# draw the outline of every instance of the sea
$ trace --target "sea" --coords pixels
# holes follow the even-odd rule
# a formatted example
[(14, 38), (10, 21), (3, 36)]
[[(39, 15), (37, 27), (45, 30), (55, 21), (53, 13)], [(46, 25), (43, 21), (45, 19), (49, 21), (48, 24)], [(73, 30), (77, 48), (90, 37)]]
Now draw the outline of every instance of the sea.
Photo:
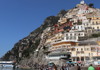
[(9, 68), (4, 67), (6, 68), (0, 67), (0, 70), (33, 70), (31, 69), (22, 69), (16, 68), (17, 69)]

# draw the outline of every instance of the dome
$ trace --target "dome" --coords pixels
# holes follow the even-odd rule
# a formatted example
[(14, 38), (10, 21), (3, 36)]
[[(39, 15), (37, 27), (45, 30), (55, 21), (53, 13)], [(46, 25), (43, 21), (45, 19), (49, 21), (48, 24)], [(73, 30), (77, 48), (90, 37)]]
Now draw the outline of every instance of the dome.
[(79, 3), (81, 4), (85, 4), (84, 0), (83, 0)]

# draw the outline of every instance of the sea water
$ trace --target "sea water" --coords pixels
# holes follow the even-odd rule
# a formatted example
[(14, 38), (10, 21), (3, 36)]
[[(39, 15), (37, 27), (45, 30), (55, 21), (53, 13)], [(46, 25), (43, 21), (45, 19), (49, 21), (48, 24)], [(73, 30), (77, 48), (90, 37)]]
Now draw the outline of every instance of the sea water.
[(32, 70), (30, 69), (20, 69), (16, 68), (16, 69), (5, 67), (0, 67), (0, 70)]

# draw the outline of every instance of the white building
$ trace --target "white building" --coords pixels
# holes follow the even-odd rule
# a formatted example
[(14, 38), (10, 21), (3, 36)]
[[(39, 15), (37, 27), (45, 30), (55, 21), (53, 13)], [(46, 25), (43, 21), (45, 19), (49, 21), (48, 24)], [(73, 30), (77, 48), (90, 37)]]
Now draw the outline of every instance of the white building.
[(85, 29), (84, 25), (74, 25), (72, 28), (73, 31), (84, 31)]

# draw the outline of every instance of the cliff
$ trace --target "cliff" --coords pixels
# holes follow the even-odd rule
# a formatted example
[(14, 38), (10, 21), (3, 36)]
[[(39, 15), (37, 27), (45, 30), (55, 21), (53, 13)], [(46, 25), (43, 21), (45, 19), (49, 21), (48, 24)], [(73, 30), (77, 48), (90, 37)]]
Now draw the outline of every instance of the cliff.
[[(42, 42), (41, 37), (42, 33), (43, 35), (43, 30), (44, 30), (49, 27), (51, 27), (58, 22), (59, 16), (50, 16), (45, 19), (43, 24), (35, 30), (31, 32), (28, 36), (17, 42), (12, 49), (5, 54), (1, 59), (4, 60), (14, 60), (18, 62), (19, 64), (24, 65), (30, 65), (31, 62), (33, 64), (35, 60), (35, 62), (39, 61), (37, 62), (41, 61), (41, 57), (42, 58), (44, 54), (43, 53), (43, 49), (39, 49), (41, 50), (37, 53), (35, 51), (38, 47), (42, 47), (44, 45), (41, 46), (40, 42), (41, 43)], [(61, 12), (60, 13), (61, 15)]]

